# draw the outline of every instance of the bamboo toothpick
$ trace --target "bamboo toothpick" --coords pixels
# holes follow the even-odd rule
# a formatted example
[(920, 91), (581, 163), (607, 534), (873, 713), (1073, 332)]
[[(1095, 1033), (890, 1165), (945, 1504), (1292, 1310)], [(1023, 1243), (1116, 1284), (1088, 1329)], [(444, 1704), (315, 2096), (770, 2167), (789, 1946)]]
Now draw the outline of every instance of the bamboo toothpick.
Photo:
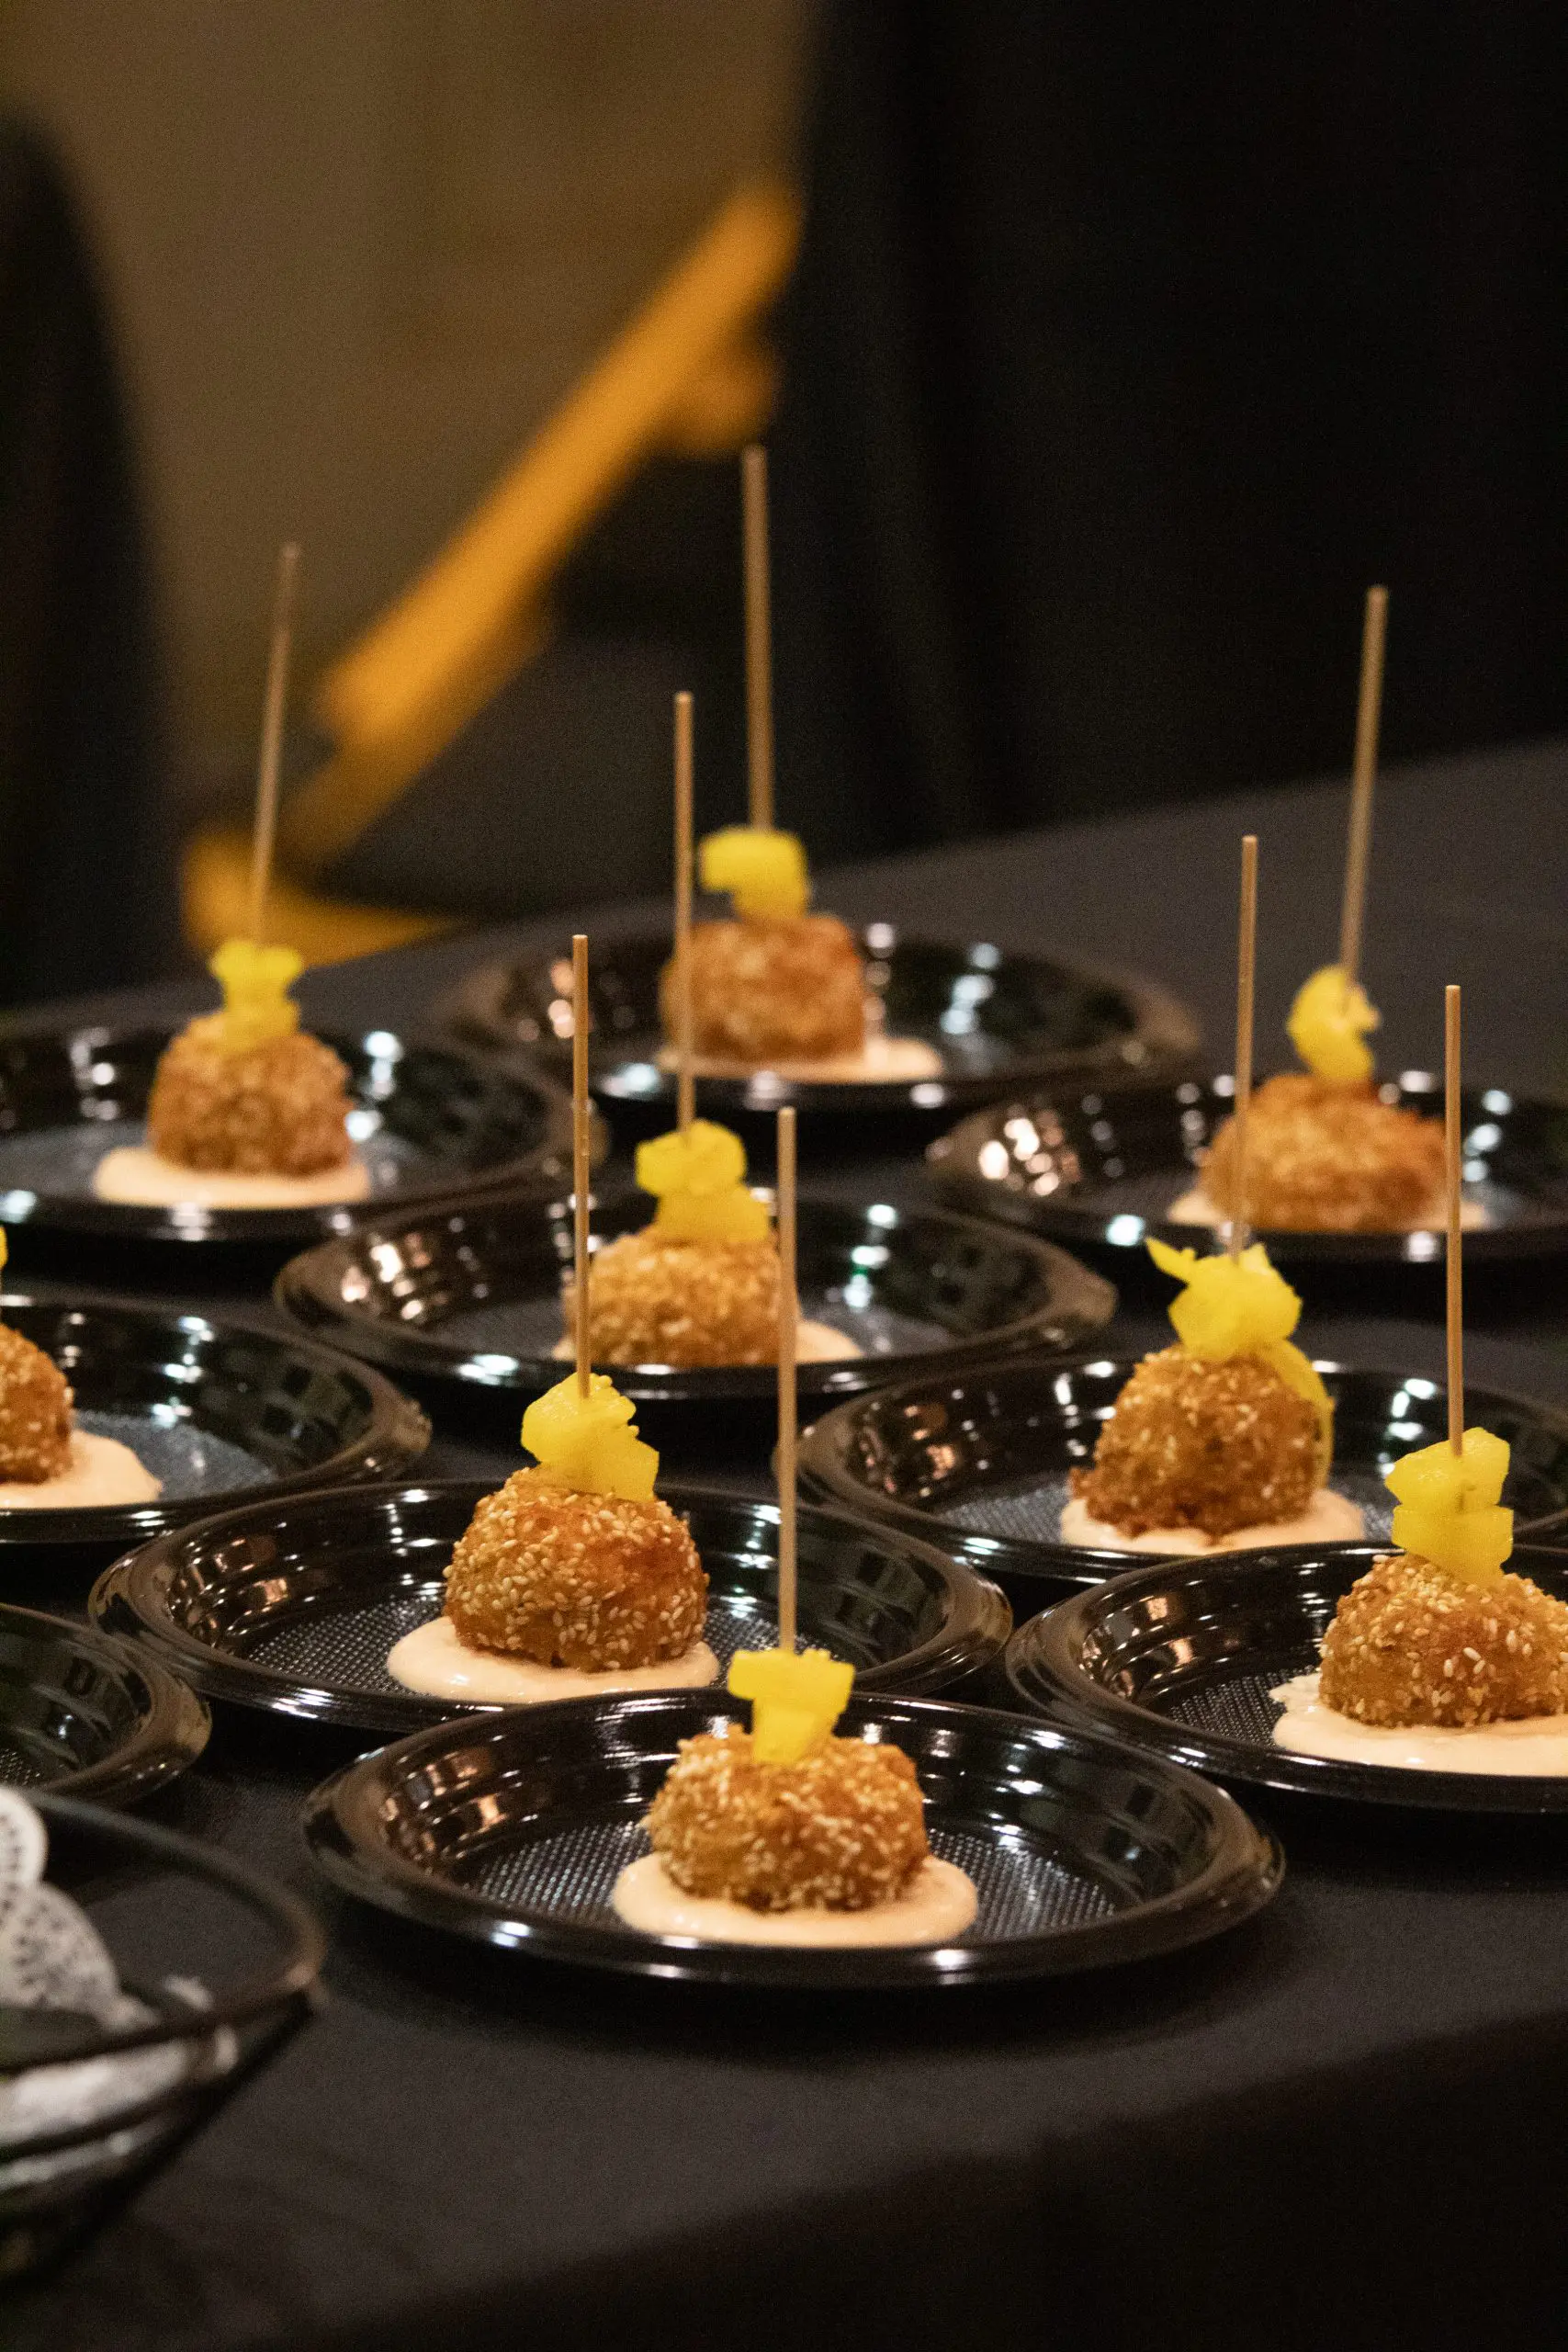
[(786, 1106), (777, 1113), (776, 1156), (777, 1249), (779, 1261), (778, 1434), (776, 1474), (779, 1496), (779, 1647), (789, 1655), (796, 1648), (796, 1361), (798, 1303), (796, 1284), (796, 1138), (795, 1108)]
[(690, 1128), (694, 1113), (693, 977), (691, 956), (694, 839), (693, 786), (693, 695), (684, 690), (674, 695), (674, 944), (676, 984), (677, 1125), (682, 1135)]
[(774, 752), (773, 703), (767, 453), (761, 444), (750, 444), (742, 453), (744, 567), (750, 822), (753, 827), (772, 829), (774, 820)]
[(573, 995), (573, 1057), (574, 1353), (578, 1395), (587, 1397), (591, 1384), (589, 1293), (589, 1195), (591, 1177), (591, 1112), (588, 1090), (589, 999), (588, 990), (588, 941), (584, 934), (574, 934), (572, 944)]
[(1464, 1424), (1461, 1217), (1462, 1149), (1461, 1099), (1461, 987), (1450, 984), (1445, 989), (1445, 1119), (1447, 1222), (1446, 1270), (1447, 1281), (1447, 1378), (1450, 1446), (1455, 1454), (1461, 1454)]
[(299, 544), (288, 541), (280, 549), (277, 565), (260, 752), (248, 904), (248, 936), (258, 945), (265, 940), (266, 910), (275, 847), (283, 735), (291, 651), (299, 553)]
[(1248, 1130), (1252, 1080), (1257, 907), (1258, 837), (1243, 836), (1238, 929), (1236, 1032), (1234, 1110), (1235, 1142), (1233, 1191), (1226, 1251), (1235, 1260), (1247, 1242), (1247, 1195)]
[(1368, 876), (1374, 786), (1378, 758), (1388, 602), (1386, 586), (1370, 586), (1366, 598), (1353, 780), (1342, 907), (1339, 963), (1352, 983), (1359, 975)]

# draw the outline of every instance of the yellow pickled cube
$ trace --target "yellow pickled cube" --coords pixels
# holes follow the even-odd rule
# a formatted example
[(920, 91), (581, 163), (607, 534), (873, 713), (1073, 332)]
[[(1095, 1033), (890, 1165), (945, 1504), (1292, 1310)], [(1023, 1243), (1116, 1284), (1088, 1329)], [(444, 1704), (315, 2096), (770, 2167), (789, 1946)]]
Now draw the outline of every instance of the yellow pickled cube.
[(705, 890), (730, 893), (736, 912), (742, 917), (785, 918), (802, 915), (809, 899), (808, 870), (802, 843), (794, 834), (769, 829), (736, 825), (704, 838), (699, 849), (699, 876)]
[(752, 1242), (766, 1240), (772, 1226), (766, 1204), (750, 1193), (745, 1186), (746, 1160), (741, 1139), (722, 1125), (697, 1118), (685, 1132), (671, 1131), (639, 1146), (635, 1159), (637, 1185), (659, 1198), (654, 1224), (672, 1239)]
[(1374, 1065), (1371, 1053), (1363, 1039), (1379, 1025), (1381, 1017), (1359, 985), (1352, 981), (1337, 963), (1314, 972), (1296, 993), (1286, 1028), (1303, 1063), (1316, 1077), (1334, 1084), (1358, 1084), (1371, 1077)]
[(578, 1492), (615, 1495), (629, 1500), (650, 1500), (659, 1466), (658, 1452), (637, 1436), (632, 1401), (622, 1396), (606, 1374), (593, 1374), (587, 1396), (581, 1395), (573, 1374), (529, 1405), (522, 1423), (522, 1442), (554, 1482)]
[(238, 1052), (294, 1033), (299, 1025), (299, 1009), (286, 993), (303, 968), (303, 959), (295, 949), (283, 944), (260, 945), (247, 938), (234, 937), (221, 944), (209, 961), (209, 969), (223, 989), (224, 1005), (209, 1034), (230, 1050)]
[(1392, 1533), (1395, 1544), (1470, 1583), (1487, 1584), (1497, 1581), (1512, 1549), (1513, 1512), (1499, 1502), (1511, 1455), (1507, 1443), (1482, 1428), (1465, 1430), (1458, 1455), (1446, 1440), (1402, 1457), (1386, 1472), (1384, 1483), (1396, 1498)]
[(1156, 1265), (1186, 1286), (1168, 1311), (1181, 1344), (1202, 1361), (1224, 1362), (1289, 1339), (1299, 1319), (1302, 1300), (1270, 1264), (1263, 1245), (1255, 1243), (1234, 1259), (1223, 1254), (1201, 1256), (1192, 1249), (1177, 1250), (1153, 1238), (1146, 1244)]
[(794, 1654), (776, 1648), (738, 1651), (731, 1659), (727, 1685), (733, 1695), (752, 1701), (752, 1736), (756, 1756), (763, 1762), (784, 1764), (798, 1761), (826, 1741), (850, 1697), (854, 1668), (818, 1648)]

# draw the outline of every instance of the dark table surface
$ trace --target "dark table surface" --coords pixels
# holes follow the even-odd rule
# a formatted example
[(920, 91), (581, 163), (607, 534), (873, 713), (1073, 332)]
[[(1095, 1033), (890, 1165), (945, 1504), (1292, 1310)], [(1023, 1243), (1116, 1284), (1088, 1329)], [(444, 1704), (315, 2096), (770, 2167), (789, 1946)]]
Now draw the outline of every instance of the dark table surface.
[[(1342, 2347), (1555, 2342), (1568, 2315), (1562, 2114), (1568, 2089), (1568, 1827), (1378, 1820), (1288, 1803), (1269, 1811), (1291, 1860), (1284, 1893), (1262, 1920), (1201, 1951), (1094, 1979), (987, 1995), (807, 2001), (641, 1985), (490, 1958), (318, 1896), (334, 1935), (324, 2011), (127, 2210), (51, 2278), (0, 2307), (0, 2346), (220, 2352), (242, 2346), (434, 2347), (784, 2343)], [(1238, 834), (1261, 834), (1259, 1035), (1266, 1066), (1294, 984), (1334, 950), (1345, 793), (1318, 786), (964, 848), (824, 877), (819, 896), (845, 914), (1142, 967), (1190, 999), (1224, 1058)], [(1568, 1091), (1568, 833), (1559, 820), (1568, 747), (1547, 745), (1392, 774), (1381, 788), (1365, 978), (1384, 1012), (1384, 1066), (1431, 1065), (1439, 1054), (1442, 982), (1466, 984), (1470, 1074), (1520, 1091)], [(209, 1757), (156, 1805), (159, 1815), (310, 1887), (294, 1819), (303, 1792), (346, 1754), (340, 1737), (220, 1711)], [(414, 1026), (468, 964), (509, 944), (554, 942), (573, 926), (570, 916), (311, 973), (299, 993), (311, 1021)], [(1475, 1380), (1568, 1402), (1568, 1276), (1557, 1270), (1472, 1297), (1470, 1367)], [(1439, 1297), (1428, 1288), (1372, 1324), (1362, 1300), (1308, 1300), (1303, 1336), (1320, 1351), (1431, 1370), (1440, 1364)], [(818, 1191), (919, 1200), (919, 1169), (837, 1159), (807, 1171)], [(171, 1252), (156, 1291), (267, 1318), (265, 1290), (224, 1291), (199, 1253)], [(459, 1407), (443, 1413), (428, 1470), (503, 1472), (510, 1463)], [(175, 984), (71, 1010), (185, 1012), (210, 992)], [(1127, 1296), (1113, 1341), (1144, 1345), (1160, 1329), (1157, 1285)], [(653, 911), (623, 909), (586, 922), (600, 939)], [(763, 1460), (708, 1464), (690, 1462), (761, 1487)]]

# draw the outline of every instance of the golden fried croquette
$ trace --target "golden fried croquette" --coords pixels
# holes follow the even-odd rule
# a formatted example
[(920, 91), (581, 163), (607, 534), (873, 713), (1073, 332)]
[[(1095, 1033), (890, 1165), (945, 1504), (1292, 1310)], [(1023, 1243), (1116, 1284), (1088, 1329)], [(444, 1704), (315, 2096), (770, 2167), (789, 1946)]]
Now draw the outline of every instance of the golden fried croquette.
[[(754, 1065), (858, 1052), (865, 1041), (865, 984), (861, 956), (849, 929), (834, 916), (818, 913), (784, 918), (752, 917), (697, 924), (690, 936), (694, 1050), (709, 1057)], [(660, 977), (661, 1012), (667, 1035), (676, 1035), (677, 1010), (672, 963)]]
[(499, 1491), (483, 1498), (454, 1551), (446, 1575), (446, 1611), (462, 1642), (475, 1647), (589, 1671), (647, 1666), (682, 1656), (702, 1635), (708, 1583), (688, 1529), (663, 1501), (577, 1492), (531, 1466), (514, 1473)]
[(173, 1040), (160, 1058), (148, 1106), (148, 1139), (154, 1152), (181, 1166), (208, 1170), (303, 1177), (343, 1165), (349, 1160), (347, 1072), (338, 1056), (321, 1041), (299, 1030), (235, 1052), (215, 1042), (219, 1015), (195, 1022)]
[[(593, 1256), (590, 1296), (591, 1354), (595, 1363), (687, 1366), (759, 1365), (775, 1363), (778, 1351), (779, 1261), (772, 1237), (752, 1243), (669, 1238), (656, 1224), (609, 1243)], [(568, 1282), (562, 1310), (568, 1330), (573, 1329), (574, 1288)]]
[[(1442, 1123), (1379, 1101), (1370, 1081), (1361, 1087), (1327, 1083), (1307, 1073), (1287, 1073), (1270, 1079), (1255, 1091), (1250, 1104), (1247, 1216), (1250, 1224), (1266, 1230), (1368, 1232), (1406, 1230), (1428, 1216), (1440, 1195), (1445, 1170)], [(1216, 1208), (1228, 1216), (1231, 1209), (1235, 1140), (1234, 1121), (1227, 1121), (1215, 1135), (1203, 1168), (1202, 1189)]]
[(1383, 1555), (1341, 1599), (1323, 1646), (1319, 1688), (1322, 1701), (1339, 1713), (1368, 1724), (1395, 1727), (1419, 1724), (1461, 1727), (1568, 1711), (1568, 1605), (1547, 1595), (1527, 1577), (1509, 1573), (1493, 1586), (1470, 1584), (1415, 1555)]
[(678, 1755), (646, 1818), (647, 1833), (671, 1880), (691, 1895), (728, 1898), (763, 1912), (814, 1907), (857, 1911), (900, 1896), (929, 1854), (922, 1801), (912, 1760), (895, 1746), (836, 1736), (792, 1764), (756, 1761), (750, 1733), (733, 1728), (680, 1742)]
[(39, 1484), (62, 1475), (70, 1464), (73, 1394), (58, 1366), (33, 1343), (9, 1327), (0, 1325), (0, 1480)]
[(1215, 1539), (1243, 1528), (1293, 1518), (1304, 1510), (1318, 1483), (1318, 1425), (1313, 1406), (1260, 1358), (1249, 1355), (1207, 1363), (1176, 1344), (1144, 1359), (1123, 1388), (1100, 1436), (1092, 1467), (1072, 1473), (1072, 1491), (1096, 1518), (1131, 1537), (1151, 1530), (1192, 1527)]

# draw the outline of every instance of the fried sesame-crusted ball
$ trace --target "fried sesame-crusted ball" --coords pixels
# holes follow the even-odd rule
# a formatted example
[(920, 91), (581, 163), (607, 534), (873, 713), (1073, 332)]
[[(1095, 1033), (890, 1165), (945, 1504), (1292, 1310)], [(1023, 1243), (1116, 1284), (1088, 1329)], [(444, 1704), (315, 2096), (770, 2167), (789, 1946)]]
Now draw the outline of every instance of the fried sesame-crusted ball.
[[(1405, 1230), (1430, 1216), (1444, 1182), (1444, 1139), (1440, 1122), (1380, 1101), (1369, 1082), (1361, 1087), (1328, 1084), (1307, 1073), (1288, 1073), (1269, 1079), (1251, 1098), (1248, 1144), (1247, 1220), (1262, 1229), (1367, 1232)], [(1229, 1214), (1234, 1179), (1235, 1122), (1227, 1121), (1214, 1137), (1203, 1169), (1203, 1189), (1217, 1209)]]
[[(862, 960), (851, 933), (839, 919), (823, 913), (784, 918), (750, 918), (697, 924), (691, 934), (694, 1044), (698, 1054), (753, 1065), (857, 1053), (865, 1042), (865, 987)], [(677, 1012), (672, 964), (661, 975), (661, 1011), (667, 1035), (675, 1036)]]
[(39, 1484), (62, 1474), (70, 1464), (73, 1393), (57, 1365), (28, 1339), (8, 1327), (0, 1324), (0, 1480)]
[(895, 1746), (835, 1736), (794, 1764), (756, 1761), (750, 1734), (735, 1727), (680, 1743), (678, 1755), (647, 1816), (648, 1835), (670, 1878), (691, 1895), (728, 1898), (764, 1912), (815, 1907), (855, 1911), (898, 1897), (929, 1854), (921, 1797), (912, 1760)]
[(1123, 1388), (1100, 1435), (1091, 1469), (1073, 1472), (1072, 1490), (1096, 1518), (1131, 1537), (1151, 1530), (1192, 1527), (1215, 1539), (1243, 1528), (1293, 1518), (1304, 1510), (1318, 1483), (1317, 1423), (1312, 1405), (1256, 1355), (1207, 1363), (1176, 1344), (1143, 1360)]
[(303, 1177), (337, 1167), (349, 1161), (347, 1071), (335, 1052), (302, 1030), (238, 1051), (228, 1051), (214, 1041), (212, 1022), (197, 1021), (174, 1039), (160, 1059), (148, 1106), (148, 1141), (158, 1155), (181, 1166), (208, 1170)]
[[(594, 1254), (590, 1289), (591, 1353), (595, 1363), (714, 1366), (773, 1363), (778, 1352), (779, 1262), (773, 1238), (752, 1243), (667, 1238), (656, 1225), (618, 1238)], [(569, 1281), (562, 1306), (568, 1330), (572, 1329), (574, 1289)]]
[(533, 1467), (515, 1472), (499, 1491), (483, 1498), (454, 1551), (446, 1575), (446, 1611), (462, 1642), (471, 1646), (589, 1671), (651, 1665), (682, 1656), (701, 1637), (708, 1583), (688, 1530), (664, 1502), (576, 1492)]
[(1319, 1690), (1323, 1701), (1339, 1713), (1369, 1724), (1393, 1727), (1420, 1724), (1461, 1727), (1568, 1711), (1568, 1605), (1550, 1597), (1525, 1577), (1509, 1573), (1491, 1587), (1470, 1584), (1415, 1555), (1385, 1555), (1342, 1597), (1323, 1646)]

